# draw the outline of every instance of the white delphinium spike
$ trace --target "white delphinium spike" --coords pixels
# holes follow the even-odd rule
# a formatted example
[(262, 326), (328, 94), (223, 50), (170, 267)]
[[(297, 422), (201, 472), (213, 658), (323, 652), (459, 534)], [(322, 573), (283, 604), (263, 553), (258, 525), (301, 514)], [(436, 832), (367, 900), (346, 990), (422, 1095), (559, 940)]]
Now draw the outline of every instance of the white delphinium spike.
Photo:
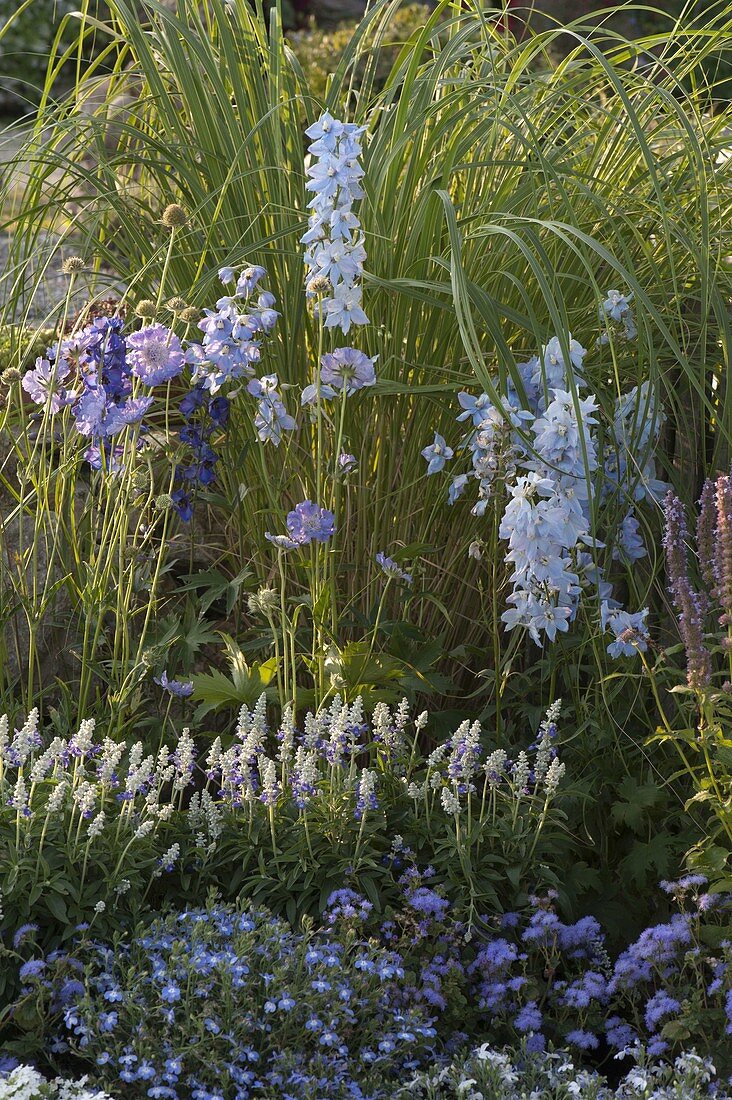
[(523, 794), (527, 790), (530, 772), (530, 765), (528, 757), (525, 751), (521, 750), (518, 755), (512, 769), (512, 780), (516, 793)]
[(484, 765), (484, 771), (486, 775), (490, 789), (495, 789), (499, 784), (501, 780), (508, 757), (506, 751), (502, 749), (497, 749), (490, 753)]
[(103, 741), (97, 764), (97, 778), (99, 783), (106, 786), (112, 785), (116, 780), (116, 774), (125, 751), (125, 742), (116, 742), (107, 736)]
[(28, 792), (25, 781), (22, 775), (18, 775), (9, 803), (10, 806), (23, 816), (30, 816), (30, 810), (28, 800)]
[(87, 780), (84, 780), (76, 786), (73, 792), (73, 799), (77, 806), (81, 815), (86, 818), (90, 817), (95, 807), (97, 795), (96, 787)]
[(283, 711), (280, 728), (282, 734), (278, 754), (278, 759), (283, 767), (288, 771), (291, 765), (294, 751), (295, 739), (295, 719), (292, 707), (288, 704)]
[(32, 766), (30, 773), (30, 780), (32, 784), (36, 784), (44, 779), (52, 769), (58, 757), (64, 743), (61, 738), (56, 737), (44, 752), (39, 755)]
[(84, 757), (88, 754), (93, 745), (93, 736), (96, 724), (94, 719), (84, 719), (80, 724), (79, 729), (75, 735), (70, 740), (69, 745), (73, 755)]
[(90, 840), (96, 838), (102, 834), (106, 823), (106, 816), (104, 810), (100, 810), (92, 820), (89, 825), (87, 831), (87, 836)]
[(443, 787), (441, 794), (441, 803), (443, 808), (446, 813), (453, 815), (459, 814), (460, 810), (460, 804), (459, 799), (453, 791), (448, 787)]
[(41, 738), (38, 730), (39, 714), (38, 708), (32, 708), (23, 726), (16, 733), (11, 746), (12, 755), (17, 766), (22, 767), (30, 756), (35, 748), (40, 745)]
[(416, 718), (414, 723), (416, 732), (420, 732), (428, 724), (429, 718), (429, 714), (427, 711), (423, 711)]
[(279, 798), (280, 788), (277, 777), (277, 767), (275, 761), (263, 754), (258, 757), (258, 766), (261, 792), (259, 798), (266, 806), (274, 806)]
[(59, 812), (63, 806), (69, 787), (68, 780), (64, 779), (56, 784), (47, 801), (46, 812), (49, 817), (53, 816)]
[(173, 791), (180, 791), (186, 788), (192, 781), (192, 776), (195, 765), (196, 755), (195, 744), (190, 734), (189, 728), (185, 727), (180, 734), (173, 755), (176, 776), (173, 786)]
[(219, 771), (221, 766), (222, 746), (221, 738), (217, 736), (212, 743), (206, 758), (206, 775), (211, 781), (215, 774)]
[(554, 758), (549, 767), (546, 776), (544, 784), (547, 796), (553, 797), (557, 790), (566, 770), (565, 765), (560, 762), (558, 758)]
[(135, 839), (143, 839), (149, 835), (154, 830), (155, 824), (153, 820), (148, 818), (139, 825), (136, 830), (134, 835)]
[(7, 714), (3, 714), (0, 718), (0, 761), (5, 762), (6, 758), (6, 750), (9, 744), (9, 723)]
[(448, 742), (438, 746), (432, 751), (428, 757), (427, 762), (428, 769), (432, 770), (440, 767), (444, 760), (448, 750)]

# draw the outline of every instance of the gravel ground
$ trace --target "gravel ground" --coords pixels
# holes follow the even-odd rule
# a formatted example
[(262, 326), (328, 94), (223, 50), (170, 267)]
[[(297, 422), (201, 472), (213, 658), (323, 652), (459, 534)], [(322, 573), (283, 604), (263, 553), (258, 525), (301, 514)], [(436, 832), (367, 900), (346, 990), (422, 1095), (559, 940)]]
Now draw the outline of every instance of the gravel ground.
[[(65, 289), (65, 279), (60, 270), (60, 258), (55, 261), (38, 281), (37, 289), (26, 315), (27, 323), (40, 325), (63, 296)], [(8, 167), (8, 162), (14, 158), (22, 146), (26, 131), (11, 120), (0, 118), (0, 174), (4, 191), (6, 182), (12, 187), (15, 177), (20, 177), (22, 170), (15, 166)], [(9, 322), (20, 320), (19, 316), (5, 316), (8, 286), (14, 276), (10, 265), (11, 233), (0, 231), (0, 321)], [(43, 262), (43, 242), (39, 242), (39, 265)], [(49, 247), (52, 241), (48, 238)]]

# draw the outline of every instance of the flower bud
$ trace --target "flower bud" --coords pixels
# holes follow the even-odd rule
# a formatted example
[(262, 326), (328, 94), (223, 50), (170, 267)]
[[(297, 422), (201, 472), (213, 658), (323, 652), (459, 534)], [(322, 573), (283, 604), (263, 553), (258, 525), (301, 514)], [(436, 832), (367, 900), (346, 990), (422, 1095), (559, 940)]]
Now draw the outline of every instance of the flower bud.
[(170, 204), (165, 209), (161, 217), (162, 224), (169, 228), (183, 227), (187, 224), (187, 216), (183, 207), (178, 204)]
[(156, 314), (157, 310), (155, 302), (148, 299), (144, 299), (139, 302), (135, 309), (135, 312), (137, 316), (143, 319), (152, 319)]

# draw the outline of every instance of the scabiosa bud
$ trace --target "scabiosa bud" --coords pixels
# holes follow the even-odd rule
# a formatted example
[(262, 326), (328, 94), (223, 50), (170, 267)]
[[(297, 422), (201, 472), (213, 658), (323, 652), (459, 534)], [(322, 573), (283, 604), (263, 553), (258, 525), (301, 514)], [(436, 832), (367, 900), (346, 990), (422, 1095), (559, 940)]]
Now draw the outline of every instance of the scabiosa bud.
[(135, 312), (137, 316), (143, 319), (152, 319), (156, 314), (157, 310), (155, 302), (149, 299), (143, 299), (136, 305)]
[(66, 275), (72, 275), (80, 272), (85, 268), (85, 263), (83, 259), (77, 256), (72, 256), (64, 260), (62, 264), (62, 272)]
[(181, 227), (186, 225), (188, 220), (186, 212), (182, 206), (178, 204), (169, 204), (163, 212), (161, 220), (163, 225), (170, 229)]
[(173, 509), (175, 507), (175, 503), (170, 493), (164, 493), (159, 495), (155, 498), (154, 505), (156, 510), (163, 512)]
[(278, 602), (278, 595), (276, 591), (268, 587), (262, 587), (255, 593), (250, 596), (248, 600), (248, 607), (251, 614), (267, 617), (277, 608)]
[(8, 386), (21, 379), (22, 374), (19, 368), (11, 366), (5, 369), (0, 376), (0, 384), (3, 386)]

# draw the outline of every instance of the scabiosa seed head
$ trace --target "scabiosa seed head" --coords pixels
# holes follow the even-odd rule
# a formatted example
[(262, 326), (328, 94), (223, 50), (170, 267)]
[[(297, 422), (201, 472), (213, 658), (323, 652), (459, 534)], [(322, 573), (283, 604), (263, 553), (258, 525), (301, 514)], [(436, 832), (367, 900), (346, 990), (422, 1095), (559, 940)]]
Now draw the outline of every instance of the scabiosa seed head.
[(159, 495), (155, 498), (154, 505), (155, 509), (162, 512), (169, 511), (175, 507), (175, 503), (170, 493), (164, 493)]
[(0, 375), (0, 384), (4, 386), (8, 386), (17, 381), (22, 377), (22, 373), (18, 367), (11, 366), (6, 368)]
[(150, 319), (156, 316), (157, 308), (155, 302), (149, 299), (143, 299), (136, 305), (135, 312), (137, 316), (143, 319)]
[(307, 284), (306, 291), (309, 296), (318, 297), (329, 295), (332, 289), (330, 281), (327, 277), (320, 275), (315, 275)]
[(167, 206), (164, 211), (161, 218), (162, 224), (171, 229), (185, 226), (188, 220), (186, 212), (182, 206), (174, 203)]
[(180, 317), (186, 324), (195, 323), (200, 319), (200, 311), (195, 307), (189, 306), (180, 311)]
[(169, 299), (166, 304), (168, 309), (174, 313), (179, 314), (187, 308), (187, 304), (183, 298), (179, 296), (174, 296)]
[(84, 260), (80, 257), (76, 256), (72, 256), (64, 260), (62, 264), (62, 272), (66, 275), (72, 275), (81, 272), (85, 266)]

